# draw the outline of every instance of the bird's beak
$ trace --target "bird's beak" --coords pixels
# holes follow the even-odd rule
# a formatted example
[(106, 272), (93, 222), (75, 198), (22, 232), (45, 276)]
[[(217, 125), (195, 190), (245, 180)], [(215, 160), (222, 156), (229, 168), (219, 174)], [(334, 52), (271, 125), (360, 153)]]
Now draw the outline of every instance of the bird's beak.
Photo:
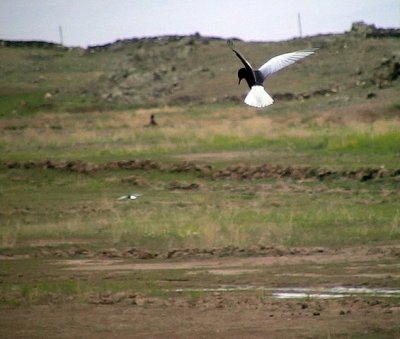
[(239, 85), (242, 79), (240, 78), (239, 77), (238, 85)]

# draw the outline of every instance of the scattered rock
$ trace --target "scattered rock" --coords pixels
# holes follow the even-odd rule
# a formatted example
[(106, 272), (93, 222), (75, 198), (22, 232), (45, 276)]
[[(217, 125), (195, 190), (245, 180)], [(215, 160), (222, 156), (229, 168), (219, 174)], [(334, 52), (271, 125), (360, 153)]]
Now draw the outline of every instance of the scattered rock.
[(275, 99), (281, 101), (301, 100), (305, 100), (309, 99), (313, 97), (323, 96), (328, 97), (337, 94), (339, 91), (337, 87), (332, 87), (330, 88), (325, 88), (319, 89), (309, 92), (305, 92), (296, 94), (288, 92), (282, 93), (275, 93), (274, 96)]
[[(186, 258), (203, 258), (233, 256), (243, 257), (248, 256), (259, 256), (272, 257), (295, 256), (326, 255), (337, 253), (337, 250), (327, 248), (315, 247), (296, 247), (274, 246), (254, 245), (247, 247), (240, 247), (232, 245), (228, 246), (213, 248), (177, 248), (161, 252), (150, 251), (133, 247), (122, 249), (111, 248), (100, 250), (90, 250), (83, 248), (74, 247), (63, 249), (48, 247), (39, 248), (33, 255), (34, 257), (51, 258), (73, 258), (77, 257), (92, 258), (96, 257), (117, 258), (129, 258), (142, 260), (159, 259)], [(400, 257), (400, 247), (396, 246), (373, 246), (362, 252), (366, 255), (385, 257)], [(9, 249), (1, 254), (4, 256), (12, 257), (14, 253)]]
[(110, 258), (117, 258), (122, 257), (122, 252), (114, 248), (109, 248), (111, 249), (105, 249), (100, 252), (101, 255)]
[[(198, 165), (190, 162), (186, 162), (174, 164), (166, 164), (151, 160), (125, 160), (117, 161), (101, 164), (95, 164), (79, 161), (75, 161), (57, 162), (49, 160), (44, 161), (10, 162), (0, 162), (0, 167), (27, 169), (39, 168), (46, 169), (62, 170), (84, 174), (88, 174), (104, 170), (115, 170), (119, 169), (128, 170), (151, 170), (169, 173), (184, 173), (193, 172), (215, 180), (227, 179), (240, 180), (253, 180), (265, 178), (291, 178), (297, 180), (313, 179), (323, 180), (327, 178), (344, 178), (365, 181), (385, 177), (396, 177), (400, 176), (400, 168), (391, 170), (380, 167), (376, 168), (361, 168), (353, 170), (344, 170), (344, 171), (315, 167), (296, 167), (266, 164), (258, 165), (247, 165), (243, 164), (231, 165), (225, 168), (215, 171), (211, 165)], [(174, 181), (167, 185), (166, 189), (186, 189), (191, 190), (200, 188), (199, 183), (184, 183)], [(134, 175), (122, 179), (123, 182), (127, 182), (134, 185), (143, 186), (147, 184), (144, 180)]]
[(375, 69), (372, 81), (375, 84), (380, 88), (385, 88), (391, 85), (392, 82), (400, 78), (400, 57), (398, 54), (394, 54), (388, 58), (383, 58), (380, 63)]
[(196, 183), (184, 183), (176, 181), (172, 181), (174, 182), (171, 182), (166, 185), (166, 189), (171, 190), (195, 190), (199, 189), (200, 185)]
[(121, 182), (126, 183), (128, 183), (134, 186), (138, 186), (143, 187), (141, 186), (146, 186), (147, 184), (145, 180), (135, 175), (130, 175), (132, 176), (125, 177), (121, 179)]
[(148, 251), (134, 248), (130, 248), (122, 252), (122, 255), (126, 257), (131, 257), (139, 259), (152, 259), (157, 257), (159, 255), (156, 253), (152, 253)]
[(378, 28), (373, 24), (369, 25), (362, 21), (358, 21), (360, 22), (354, 22), (351, 27), (350, 33), (353, 34), (367, 38), (400, 38), (400, 29), (396, 29), (390, 28), (387, 29), (383, 28)]

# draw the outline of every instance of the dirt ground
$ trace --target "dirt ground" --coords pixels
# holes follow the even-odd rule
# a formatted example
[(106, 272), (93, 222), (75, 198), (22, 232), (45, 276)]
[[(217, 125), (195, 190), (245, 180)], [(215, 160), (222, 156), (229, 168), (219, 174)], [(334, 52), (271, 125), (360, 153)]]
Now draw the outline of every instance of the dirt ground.
[(218, 303), (213, 307), (185, 306), (151, 306), (95, 305), (69, 304), (60, 306), (54, 305), (44, 305), (10, 309), (3, 309), (1, 320), (3, 338), (181, 338), (327, 338), (331, 337), (346, 338), (350, 337), (369, 338), (394, 338), (399, 335), (399, 330), (390, 331), (399, 324), (399, 312), (398, 308), (369, 305), (358, 300), (349, 302), (330, 300), (321, 302), (310, 301), (306, 303), (294, 302), (267, 302), (264, 306), (252, 305), (249, 301), (243, 305), (226, 306)]
[[(134, 279), (153, 285), (152, 289), (136, 291), (131, 286), (112, 291), (85, 292), (78, 296), (72, 295), (62, 300), (56, 295), (41, 302), (22, 303), (15, 305), (4, 303), (0, 306), (0, 337), (6, 338), (234, 338), (400, 338), (400, 266), (399, 262), (400, 246), (394, 244), (382, 246), (361, 246), (337, 249), (317, 248), (264, 248), (232, 251), (229, 255), (221, 255), (222, 250), (207, 251), (182, 249), (175, 257), (167, 254), (145, 259), (123, 256), (127, 251), (111, 249), (91, 253), (66, 249), (63, 256), (56, 256), (55, 252), (39, 250), (36, 254), (21, 256), (9, 254), (0, 258), (1, 283), (17, 283), (18, 277), (39, 284), (49, 278), (102, 281), (116, 281), (129, 284)], [(365, 293), (351, 292), (343, 296), (338, 294), (311, 294), (301, 298), (277, 297), (273, 289), (310, 288), (322, 291), (341, 286), (365, 289)], [(5, 269), (6, 265), (18, 266), (27, 260), (33, 260), (38, 265), (30, 272), (12, 271)], [(372, 291), (383, 290), (384, 294), (369, 292), (368, 288)], [(384, 295), (388, 291), (393, 291), (391, 295)], [(154, 285), (158, 291), (154, 294)], [(4, 301), (8, 295), (2, 295)]]

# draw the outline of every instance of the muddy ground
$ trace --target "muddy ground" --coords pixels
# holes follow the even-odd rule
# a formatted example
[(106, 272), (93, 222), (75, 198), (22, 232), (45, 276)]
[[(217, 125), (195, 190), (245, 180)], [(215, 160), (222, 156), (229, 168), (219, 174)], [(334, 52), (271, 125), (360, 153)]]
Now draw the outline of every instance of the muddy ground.
[(102, 164), (96, 164), (80, 161), (64, 161), (58, 162), (46, 160), (44, 161), (12, 162), (0, 162), (0, 166), (7, 168), (17, 168), (28, 169), (32, 168), (51, 169), (90, 174), (98, 171), (114, 169), (139, 170), (167, 172), (174, 173), (190, 172), (199, 173), (203, 176), (210, 178), (214, 180), (221, 179), (251, 179), (274, 178), (310, 179), (310, 178), (322, 180), (330, 177), (352, 179), (363, 181), (385, 177), (392, 177), (396, 179), (400, 178), (400, 168), (393, 169), (377, 168), (360, 168), (352, 170), (341, 170), (317, 167), (293, 166), (286, 166), (266, 164), (258, 165), (245, 165), (243, 164), (233, 165), (220, 169), (216, 169), (211, 165), (202, 165), (191, 162), (183, 162), (172, 164), (167, 164), (150, 160), (131, 160), (115, 161)]
[[(10, 252), (0, 258), (1, 281), (3, 286), (15, 285), (15, 288), (2, 293), (0, 311), (0, 333), (2, 338), (266, 338), (400, 338), (400, 247), (397, 243), (381, 246), (356, 246), (345, 248), (287, 248), (281, 247), (223, 248), (210, 250), (192, 249), (179, 249), (163, 253), (155, 253), (131, 249), (108, 249), (92, 251), (76, 247), (62, 249), (39, 248), (32, 253), (22, 255)], [(79, 282), (80, 290), (65, 294), (62, 289), (48, 291), (38, 288), (45, 283), (56, 282), (60, 284), (68, 281)], [(290, 290), (310, 288), (303, 297), (278, 296), (276, 290)], [(16, 290), (21, 281), (30, 282), (33, 289), (28, 298)], [(333, 292), (322, 293), (336, 287), (357, 288), (342, 295)]]

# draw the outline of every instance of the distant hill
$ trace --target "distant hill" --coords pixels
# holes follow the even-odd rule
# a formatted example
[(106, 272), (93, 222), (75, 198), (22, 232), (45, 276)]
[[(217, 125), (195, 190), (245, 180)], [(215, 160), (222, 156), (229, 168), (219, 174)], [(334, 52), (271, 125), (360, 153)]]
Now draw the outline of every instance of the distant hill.
[[(66, 48), (56, 44), (44, 42), (0, 41), (0, 114), (35, 112), (39, 110), (85, 110), (149, 105), (223, 102), (240, 102), (247, 91), (245, 84), (237, 85), (237, 69), (241, 67), (240, 62), (226, 45), (226, 40), (214, 37), (204, 37), (196, 34), (189, 36), (165, 36), (149, 38), (121, 40), (102, 46), (92, 46), (86, 49), (76, 48)], [(265, 84), (271, 95), (282, 100), (303, 100), (313, 96), (335, 95), (350, 91), (364, 98), (368, 93), (392, 87), (399, 87), (400, 69), (400, 43), (398, 30), (383, 31), (361, 23), (355, 23), (350, 32), (344, 34), (315, 36), (279, 42), (246, 42), (236, 39), (235, 44), (254, 66), (259, 66), (272, 56), (304, 48), (319, 47), (319, 51), (314, 55), (274, 76)]]

